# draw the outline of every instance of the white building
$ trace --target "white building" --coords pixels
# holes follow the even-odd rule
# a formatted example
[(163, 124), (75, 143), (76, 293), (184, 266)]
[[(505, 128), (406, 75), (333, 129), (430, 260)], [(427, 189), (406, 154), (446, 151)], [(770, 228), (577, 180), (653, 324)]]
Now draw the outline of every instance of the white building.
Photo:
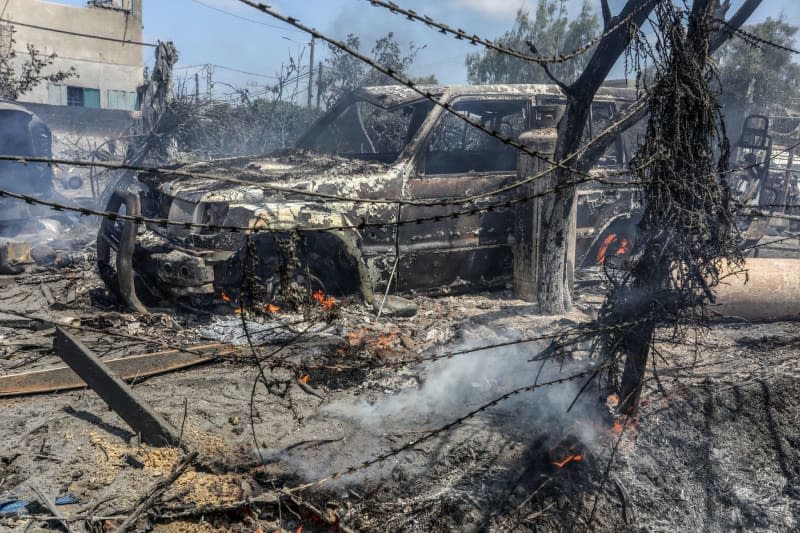
[(84, 8), (39, 0), (8, 0), (5, 9), (0, 16), (0, 39), (4, 48), (10, 46), (10, 28), (14, 30), (13, 39), (18, 63), (22, 63), (28, 55), (27, 44), (33, 44), (43, 55), (55, 53), (57, 57), (46, 72), (68, 70), (73, 66), (77, 74), (60, 84), (44, 83), (20, 98), (20, 102), (79, 107), (125, 110), (131, 111), (137, 108), (137, 90), (144, 82), (143, 56), (146, 46), (139, 44), (142, 40), (142, 0), (91, 0)]

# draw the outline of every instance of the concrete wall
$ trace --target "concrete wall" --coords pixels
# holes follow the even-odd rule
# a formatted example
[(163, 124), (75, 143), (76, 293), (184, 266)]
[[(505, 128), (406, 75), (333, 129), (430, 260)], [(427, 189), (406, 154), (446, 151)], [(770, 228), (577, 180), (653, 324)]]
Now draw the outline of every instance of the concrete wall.
[(100, 90), (100, 107), (109, 108), (109, 90), (134, 93), (143, 82), (143, 60), (145, 51), (152, 48), (73, 35), (24, 26), (15, 22), (79, 33), (132, 41), (142, 41), (142, 0), (127, 0), (118, 4), (129, 9), (90, 6), (77, 7), (39, 0), (8, 0), (3, 19), (10, 21), (14, 28), (15, 49), (18, 56), (17, 61), (22, 62), (27, 54), (27, 43), (33, 44), (44, 54), (56, 53), (57, 57), (50, 69), (54, 71), (75, 68), (77, 75), (55, 86), (44, 83), (28, 94), (21, 97), (19, 101), (63, 105), (67, 103), (67, 85)]
[(118, 110), (85, 108), (77, 107), (57, 106), (34, 103), (25, 103), (24, 107), (36, 114), (55, 132), (66, 134), (92, 136), (90, 137), (116, 138), (127, 134), (134, 123), (141, 115), (137, 112)]

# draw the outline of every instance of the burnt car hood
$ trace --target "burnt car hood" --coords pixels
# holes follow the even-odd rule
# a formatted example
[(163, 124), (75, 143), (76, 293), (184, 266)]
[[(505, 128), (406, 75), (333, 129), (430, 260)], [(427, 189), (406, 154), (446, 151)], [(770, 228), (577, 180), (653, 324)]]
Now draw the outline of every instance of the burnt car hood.
[(391, 184), (399, 173), (390, 165), (302, 151), (295, 151), (275, 155), (228, 158), (187, 165), (176, 169), (178, 170), (231, 178), (248, 182), (244, 184), (235, 183), (212, 177), (153, 177), (142, 179), (165, 194), (190, 202), (258, 202), (260, 198), (268, 198), (272, 201), (299, 199), (314, 201), (313, 197), (266, 188), (262, 185), (274, 185), (282, 188), (352, 197), (374, 197), (398, 193)]

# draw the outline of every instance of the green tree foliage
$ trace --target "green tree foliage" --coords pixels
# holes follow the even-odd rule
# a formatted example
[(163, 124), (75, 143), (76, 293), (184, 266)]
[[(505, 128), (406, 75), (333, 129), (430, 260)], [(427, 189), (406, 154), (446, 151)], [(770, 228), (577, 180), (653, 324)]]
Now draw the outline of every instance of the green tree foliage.
[[(757, 108), (766, 109), (777, 104), (788, 105), (793, 101), (797, 108), (800, 95), (800, 64), (793, 62), (793, 53), (773, 47), (762, 45), (756, 46), (736, 36), (719, 51), (719, 75), (725, 95), (732, 100), (746, 101), (751, 97)], [(795, 46), (794, 39), (800, 29), (782, 19), (768, 18), (763, 22), (742, 28), (763, 39), (788, 47)]]
[[(563, 6), (563, 1), (551, 0), (539, 0), (534, 17), (524, 10), (518, 11), (514, 26), (495, 41), (502, 46), (528, 54), (532, 53), (527, 42), (533, 43), (539, 55), (559, 55), (571, 52), (584, 44), (600, 30), (600, 22), (598, 16), (592, 9), (588, 0), (584, 0), (579, 14), (570, 21)], [(517, 59), (508, 55), (489, 50), (468, 55), (466, 61), (469, 82), (477, 84), (498, 83), (551, 83), (542, 67), (533, 62)], [(584, 53), (570, 60), (552, 65), (551, 72), (560, 80), (566, 83), (574, 81), (582, 71), (592, 54)]]
[[(346, 92), (358, 87), (387, 85), (396, 84), (394, 80), (373, 69), (358, 59), (333, 46), (329, 46), (330, 56), (325, 60), (321, 74), (320, 85), (322, 92), (322, 100), (326, 107), (330, 107)], [(371, 53), (377, 64), (391, 69), (399, 74), (407, 76), (408, 71), (422, 48), (410, 43), (405, 53), (392, 32), (389, 33), (376, 41)], [(350, 34), (346, 39), (347, 46), (352, 49), (359, 50), (361, 46), (361, 41), (357, 36)], [(437, 80), (433, 74), (414, 80), (421, 83), (436, 84)]]
[(59, 71), (45, 74), (46, 69), (51, 66), (57, 54), (43, 55), (33, 44), (27, 44), (27, 50), (28, 54), (24, 61), (17, 61), (17, 54), (14, 49), (15, 40), (13, 36), (14, 28), (8, 28), (6, 33), (0, 35), (0, 39), (6, 41), (1, 45), (0, 58), (0, 98), (7, 100), (15, 100), (32, 90), (43, 82), (58, 83), (76, 75), (73, 67), (66, 71)]

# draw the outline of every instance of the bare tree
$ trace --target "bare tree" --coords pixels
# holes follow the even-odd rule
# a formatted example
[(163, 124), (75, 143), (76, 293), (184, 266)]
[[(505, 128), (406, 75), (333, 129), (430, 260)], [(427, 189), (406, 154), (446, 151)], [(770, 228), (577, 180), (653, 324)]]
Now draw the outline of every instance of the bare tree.
[[(628, 0), (617, 16), (612, 16), (608, 0), (602, 0), (605, 34), (596, 47), (586, 67), (574, 83), (567, 85), (554, 78), (564, 91), (567, 100), (565, 113), (558, 126), (558, 136), (554, 159), (560, 161), (580, 148), (584, 131), (588, 122), (590, 105), (596, 93), (616, 63), (623, 54), (659, 0)], [(576, 191), (575, 186), (563, 186), (543, 200), (542, 219), (542, 234), (538, 236), (541, 248), (538, 265), (534, 265), (538, 274), (538, 301), (543, 312), (555, 314), (564, 312), (571, 307), (571, 278), (568, 271), (568, 244), (570, 232), (575, 223), (573, 212)], [(760, 4), (762, 0), (745, 0), (744, 4), (727, 22), (728, 27), (739, 28)], [(595, 149), (585, 152), (572, 166), (579, 171), (591, 168), (604, 151), (603, 143), (598, 143)], [(553, 171), (556, 183), (562, 185), (567, 184), (574, 179), (569, 169), (559, 167)], [(725, 13), (730, 6), (729, 0), (724, 0), (720, 6), (719, 0), (698, 0), (694, 3), (710, 4), (713, 13)], [(731, 35), (723, 30), (713, 35), (709, 47), (709, 52), (715, 51)], [(644, 109), (620, 127), (620, 131), (636, 123), (645, 113)]]

